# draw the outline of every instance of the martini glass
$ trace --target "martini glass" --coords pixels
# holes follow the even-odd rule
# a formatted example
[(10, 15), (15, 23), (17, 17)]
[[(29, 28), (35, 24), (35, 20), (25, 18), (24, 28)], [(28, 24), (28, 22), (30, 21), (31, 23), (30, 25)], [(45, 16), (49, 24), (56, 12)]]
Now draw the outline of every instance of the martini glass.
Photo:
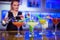
[[(44, 26), (46, 22), (46, 20), (43, 19), (39, 20), (39, 21), (42, 26), (42, 33), (38, 33), (41, 34), (42, 34), (42, 35), (43, 36), (43, 35), (44, 34), (46, 27), (47, 26)], [(43, 38), (44, 37), (42, 37), (42, 39), (43, 40)]]
[(23, 23), (20, 19), (19, 21), (15, 20), (16, 21), (12, 22), (17, 28), (18, 29), (18, 33), (17, 33), (16, 37), (22, 37), (22, 34), (21, 36), (19, 30), (20, 32), (19, 28), (23, 25)]
[(56, 34), (57, 26), (58, 22), (59, 22), (57, 18), (52, 18), (54, 19), (51, 19), (55, 26), (55, 33), (54, 31), (55, 36), (55, 40), (58, 40), (56, 38)]
[(31, 21), (26, 23), (29, 25), (29, 28), (31, 35), (28, 36), (31, 36), (29, 37), (34, 36), (34, 32), (33, 29), (34, 31), (34, 26), (38, 24), (38, 22), (35, 22)]
[(42, 30), (43, 28), (42, 33), (45, 28), (46, 30), (45, 22), (46, 24), (46, 20), (42, 19), (41, 18), (40, 23), (42, 26)]
[(53, 18), (52, 20), (55, 25), (55, 31), (56, 33), (56, 28), (58, 23), (58, 19), (57, 18)]

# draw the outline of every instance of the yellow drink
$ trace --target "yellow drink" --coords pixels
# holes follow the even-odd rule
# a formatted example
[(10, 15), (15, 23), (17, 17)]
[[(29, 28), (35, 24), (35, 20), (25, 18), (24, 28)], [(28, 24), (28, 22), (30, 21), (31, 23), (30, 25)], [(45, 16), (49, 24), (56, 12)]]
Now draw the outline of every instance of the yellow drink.
[(45, 24), (46, 22), (47, 21), (43, 19), (41, 20), (40, 21), (41, 24)]

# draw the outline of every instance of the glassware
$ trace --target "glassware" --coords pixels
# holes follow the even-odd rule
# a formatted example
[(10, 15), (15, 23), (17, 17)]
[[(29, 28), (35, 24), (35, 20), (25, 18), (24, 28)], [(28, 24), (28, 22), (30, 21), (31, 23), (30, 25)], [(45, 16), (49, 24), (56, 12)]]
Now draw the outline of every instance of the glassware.
[(34, 31), (34, 26), (38, 24), (38, 22), (35, 22), (31, 21), (26, 23), (29, 25), (29, 29), (31, 34), (30, 37), (33, 36), (34, 36), (34, 32), (33, 29)]
[(18, 35), (17, 33), (16, 37), (21, 37), (23, 35), (20, 35), (19, 30), (20, 32), (19, 28), (22, 27), (23, 23), (24, 22), (16, 21), (15, 22), (11, 22), (18, 28)]
[(13, 24), (17, 27), (18, 31), (17, 35), (15, 36), (18, 37), (22, 37), (22, 35), (20, 35), (20, 26), (21, 28), (24, 23), (23, 22), (23, 16), (21, 15), (22, 16), (17, 16), (11, 19)]
[(51, 19), (52, 21), (55, 25), (55, 30), (54, 34), (55, 36), (55, 40), (58, 40), (56, 38), (56, 34), (57, 26), (58, 22), (59, 22), (57, 18), (53, 18)]
[[(46, 21), (47, 20), (42, 19), (40, 20), (39, 21), (42, 26), (42, 32), (38, 34), (43, 34), (41, 35), (44, 36), (44, 35), (46, 27), (45, 25)], [(42, 38), (42, 40), (43, 40), (43, 37)]]
[(43, 31), (46, 27), (45, 25), (46, 21), (47, 20), (42, 19), (41, 18), (40, 23), (42, 26), (42, 33)]

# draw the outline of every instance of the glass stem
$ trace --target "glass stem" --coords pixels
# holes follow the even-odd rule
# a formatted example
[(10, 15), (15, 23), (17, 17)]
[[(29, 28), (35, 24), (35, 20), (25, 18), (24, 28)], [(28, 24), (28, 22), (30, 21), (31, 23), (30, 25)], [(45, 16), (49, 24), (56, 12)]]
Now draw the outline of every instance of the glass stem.
[(57, 24), (55, 24), (55, 33), (57, 29)]
[(43, 32), (43, 25), (42, 27), (42, 34)]
[(20, 34), (19, 30), (20, 31), (18, 26), (18, 35), (19, 34)]
[(32, 35), (34, 31), (33, 32), (34, 28), (32, 28)]
[(43, 40), (43, 34), (44, 36), (43, 31), (43, 23), (42, 26), (42, 40)]
[(55, 40), (57, 40), (56, 36), (57, 24), (55, 24)]

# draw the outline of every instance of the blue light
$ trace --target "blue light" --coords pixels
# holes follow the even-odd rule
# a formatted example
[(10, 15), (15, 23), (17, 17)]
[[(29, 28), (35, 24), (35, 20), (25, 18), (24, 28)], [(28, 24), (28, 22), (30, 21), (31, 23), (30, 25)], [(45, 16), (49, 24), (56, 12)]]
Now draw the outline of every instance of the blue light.
[(42, 38), (42, 35), (39, 35), (39, 32), (34, 32), (34, 38)]
[(27, 32), (29, 31), (25, 32), (25, 37), (23, 38), (28, 39), (29, 39), (29, 32)]
[(1, 14), (2, 16), (1, 15), (3, 21), (3, 18), (4, 20), (6, 13), (9, 11), (5, 10), (2, 10)]
[[(41, 4), (40, 0), (32, 0), (34, 1), (31, 0), (26, 1), (28, 2), (27, 5), (29, 7), (40, 7), (40, 3)], [(36, 5), (35, 3), (36, 1)], [(32, 3), (33, 3), (33, 4), (32, 5)]]
[(46, 36), (46, 37), (50, 38), (55, 36), (54, 35), (53, 32), (49, 31), (47, 31)]
[(55, 9), (60, 9), (60, 0), (46, 0), (46, 8)]
[(57, 18), (60, 18), (60, 13), (56, 13)]

